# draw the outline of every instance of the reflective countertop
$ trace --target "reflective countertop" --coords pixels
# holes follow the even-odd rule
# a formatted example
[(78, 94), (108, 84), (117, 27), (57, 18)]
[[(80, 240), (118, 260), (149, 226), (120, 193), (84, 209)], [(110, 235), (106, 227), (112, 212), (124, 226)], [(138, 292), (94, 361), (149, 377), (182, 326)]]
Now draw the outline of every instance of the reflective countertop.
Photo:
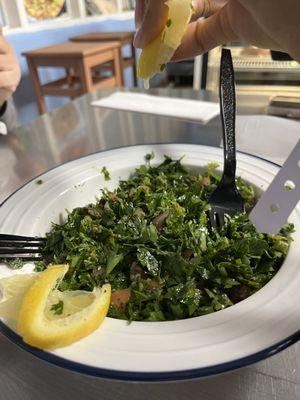
[[(219, 118), (215, 118), (205, 125), (150, 115), (108, 110), (90, 107), (90, 102), (110, 94), (113, 89), (96, 91), (92, 94), (84, 96), (11, 132), (6, 136), (0, 136), (0, 202), (28, 181), (47, 170), (70, 160), (102, 150), (136, 144), (157, 143), (195, 143), (217, 146), (221, 145), (221, 126)], [(289, 400), (300, 399), (300, 345), (296, 344), (269, 359), (237, 371), (210, 378), (187, 382), (156, 384), (128, 383), (108, 381), (77, 374), (46, 363), (18, 348), (0, 334), (0, 400), (71, 399), (98, 399), (105, 400), (134, 399), (157, 400), (163, 399), (182, 400), (198, 399), (205, 400), (263, 400), (280, 399)], [(269, 96), (238, 95), (237, 148), (281, 164), (300, 137), (300, 129), (297, 122), (283, 120), (265, 116)], [(208, 92), (177, 89), (152, 89), (150, 93), (165, 96), (217, 101), (216, 95)]]
[[(36, 119), (30, 123), (17, 129), (6, 136), (0, 136), (0, 170), (5, 171), (5, 175), (0, 180), (0, 202), (24, 183), (48, 169), (75, 158), (101, 150), (130, 145), (146, 143), (162, 143), (173, 142), (198, 143), (219, 146), (221, 139), (220, 121), (217, 117), (205, 125), (201, 125), (163, 117), (119, 111), (114, 111), (90, 107), (90, 101), (109, 95), (114, 90), (108, 89), (98, 91), (90, 95), (84, 96), (54, 111)], [(168, 96), (217, 101), (216, 95), (208, 92), (198, 92), (190, 90), (160, 89), (152, 89), (150, 93)], [(239, 112), (251, 114), (263, 113), (268, 100), (265, 96), (255, 100), (250, 97), (241, 96), (239, 102)]]

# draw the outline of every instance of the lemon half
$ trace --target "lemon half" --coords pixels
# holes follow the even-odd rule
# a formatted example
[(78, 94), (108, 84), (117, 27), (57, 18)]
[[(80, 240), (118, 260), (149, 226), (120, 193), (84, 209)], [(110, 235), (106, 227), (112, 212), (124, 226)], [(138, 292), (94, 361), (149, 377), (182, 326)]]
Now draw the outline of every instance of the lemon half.
[(167, 20), (165, 27), (161, 33), (142, 50), (138, 64), (137, 73), (138, 77), (147, 80), (157, 73), (163, 71), (167, 62), (169, 62), (175, 51), (181, 43), (182, 38), (184, 34), (193, 12), (193, 8), (191, 0), (170, 0), (165, 3), (169, 8)]
[[(25, 342), (35, 347), (42, 349), (51, 349), (66, 346), (79, 340), (97, 329), (107, 314), (110, 302), (111, 287), (108, 283), (101, 288), (95, 288), (93, 292), (76, 291), (74, 292), (60, 292), (54, 289), (62, 279), (68, 270), (68, 265), (57, 265), (49, 267), (44, 271), (36, 276), (32, 284), (25, 293), (19, 312), (17, 330)], [(70, 300), (63, 304), (64, 311), (59, 315), (55, 315), (51, 310), (51, 301), (62, 300)]]

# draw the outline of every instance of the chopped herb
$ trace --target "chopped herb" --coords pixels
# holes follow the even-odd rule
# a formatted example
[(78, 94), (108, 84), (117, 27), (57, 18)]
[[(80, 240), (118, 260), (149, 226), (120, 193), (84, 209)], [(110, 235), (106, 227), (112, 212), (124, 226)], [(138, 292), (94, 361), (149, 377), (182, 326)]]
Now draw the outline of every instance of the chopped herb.
[(76, 185), (74, 185), (74, 189), (78, 189), (82, 188), (85, 184), (85, 182), (81, 183)]
[(207, 167), (209, 171), (211, 171), (218, 168), (220, 165), (219, 163), (214, 162), (210, 162)]
[(152, 150), (152, 152), (145, 155), (145, 158), (146, 162), (150, 162), (151, 160), (155, 158), (154, 152)]
[(64, 303), (61, 299), (59, 302), (58, 300), (58, 303), (52, 305), (50, 310), (56, 315), (61, 315), (63, 312)]
[(37, 180), (34, 182), (38, 185), (39, 185), (43, 184), (43, 180), (41, 179)]
[(289, 181), (287, 181), (284, 185), (285, 189), (288, 190), (294, 190), (295, 188), (295, 184), (293, 182)]
[[(293, 226), (289, 223), (276, 235), (258, 234), (246, 214), (239, 214), (226, 221), (225, 225), (217, 229), (211, 227), (208, 222), (209, 198), (220, 179), (216, 163), (211, 163), (205, 168), (193, 173), (179, 161), (166, 156), (162, 164), (155, 166), (149, 163), (155, 155), (151, 153), (145, 156), (146, 163), (138, 168), (129, 179), (120, 181), (118, 188), (112, 191), (103, 188), (101, 198), (97, 202), (73, 210), (62, 225), (53, 224), (51, 231), (46, 235), (46, 252), (51, 255), (47, 261), (53, 263), (69, 263), (70, 269), (60, 285), (60, 290), (90, 290), (109, 281), (119, 300), (110, 306), (108, 315), (115, 318), (142, 321), (158, 321), (179, 319), (199, 316), (221, 310), (253, 294), (273, 278), (285, 259), (292, 239)], [(236, 183), (245, 203), (247, 214), (256, 203), (255, 191), (252, 186), (237, 176)], [(38, 270), (46, 269), (46, 264), (38, 263)], [(62, 306), (59, 302), (55, 307), (60, 312)]]
[(172, 22), (171, 18), (170, 20), (169, 18), (166, 22), (166, 27), (170, 28), (169, 27), (171, 26)]
[(35, 262), (35, 272), (40, 272), (44, 270), (47, 266), (47, 264), (43, 261), (39, 261)]
[(7, 259), (6, 262), (10, 265), (8, 266), (12, 269), (19, 269), (23, 267), (25, 263), (24, 261), (19, 258), (17, 258), (13, 260)]
[(101, 172), (104, 176), (105, 181), (109, 181), (111, 179), (110, 176), (110, 175), (106, 167), (104, 165), (101, 171)]
[(137, 259), (141, 264), (144, 267), (148, 270), (151, 275), (156, 276), (158, 275), (159, 271), (159, 267), (158, 262), (154, 256), (147, 250), (142, 249), (138, 249), (137, 258)]
[(161, 64), (160, 66), (160, 70), (161, 72), (165, 70), (166, 66), (165, 62), (164, 64)]

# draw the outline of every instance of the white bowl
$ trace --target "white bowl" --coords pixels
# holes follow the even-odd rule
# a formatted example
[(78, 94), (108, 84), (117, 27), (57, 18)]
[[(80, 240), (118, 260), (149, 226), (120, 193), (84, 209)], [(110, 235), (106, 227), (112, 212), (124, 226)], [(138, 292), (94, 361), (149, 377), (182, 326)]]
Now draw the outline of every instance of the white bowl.
[[(247, 299), (229, 308), (212, 314), (184, 320), (163, 322), (134, 322), (128, 325), (126, 321), (107, 318), (99, 329), (79, 342), (67, 347), (49, 352), (39, 351), (25, 344), (14, 331), (14, 326), (7, 321), (0, 319), (0, 331), (18, 345), (39, 357), (59, 366), (92, 375), (108, 378), (138, 381), (156, 381), (188, 379), (220, 373), (256, 362), (277, 352), (297, 341), (300, 336), (300, 207), (298, 206), (289, 218), (295, 225), (296, 232), (287, 257), (282, 267), (273, 279), (262, 289)], [(59, 222), (65, 215), (67, 211), (94, 201), (101, 187), (112, 189), (116, 187), (120, 178), (127, 179), (137, 166), (143, 163), (145, 154), (153, 151), (156, 157), (153, 162), (158, 163), (162, 161), (165, 154), (177, 159), (184, 155), (184, 164), (196, 168), (201, 168), (211, 161), (222, 162), (223, 156), (221, 149), (197, 145), (176, 144), (146, 145), (128, 147), (97, 153), (65, 164), (53, 169), (38, 178), (43, 180), (43, 185), (37, 185), (34, 179), (16, 192), (3, 203), (0, 209), (0, 222), (1, 232), (6, 233), (41, 236), (50, 229), (50, 221)], [(278, 171), (278, 167), (271, 163), (249, 155), (239, 153), (237, 174), (262, 190), (266, 189)], [(112, 179), (107, 183), (100, 172), (103, 166), (107, 167)], [(8, 270), (4, 265), (0, 265), (0, 277), (6, 275)], [(21, 271), (8, 271), (11, 275)]]

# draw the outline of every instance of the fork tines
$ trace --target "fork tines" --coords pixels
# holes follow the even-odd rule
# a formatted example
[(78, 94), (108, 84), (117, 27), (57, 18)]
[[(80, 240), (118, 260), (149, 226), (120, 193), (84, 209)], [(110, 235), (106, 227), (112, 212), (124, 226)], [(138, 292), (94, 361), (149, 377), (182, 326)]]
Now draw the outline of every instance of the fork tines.
[(42, 260), (43, 249), (45, 242), (45, 238), (39, 237), (29, 237), (16, 235), (4, 234), (0, 234), (0, 260), (16, 259), (20, 259), (24, 261), (35, 261)]
[(243, 202), (238, 200), (238, 197), (237, 200), (235, 204), (234, 204), (232, 208), (228, 207), (225, 206), (227, 205), (222, 205), (212, 204), (209, 213), (208, 213), (211, 226), (216, 228), (221, 226), (224, 225), (226, 216), (232, 218), (235, 214), (239, 212), (241, 213), (245, 212)]

